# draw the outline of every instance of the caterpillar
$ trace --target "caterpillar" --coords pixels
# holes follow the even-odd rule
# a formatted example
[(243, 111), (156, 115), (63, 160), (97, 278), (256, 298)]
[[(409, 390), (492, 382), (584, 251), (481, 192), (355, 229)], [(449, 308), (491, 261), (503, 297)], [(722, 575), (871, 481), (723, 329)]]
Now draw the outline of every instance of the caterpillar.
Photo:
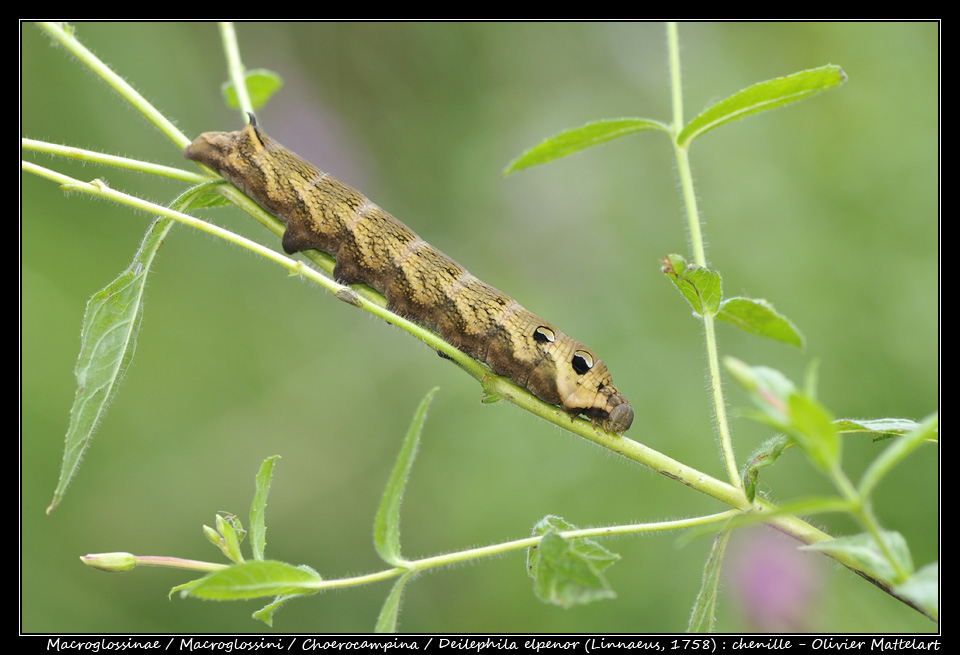
[(390, 310), (434, 330), (448, 343), (487, 365), (497, 374), (506, 376), (547, 403), (559, 406), (574, 417), (582, 414), (607, 431), (621, 434), (630, 427), (635, 412), (614, 384), (605, 364), (586, 346), (573, 339), (502, 292), (471, 275), (463, 267), (415, 234), (411, 229), (352, 188), (325, 173), (264, 134), (251, 114), (249, 123), (239, 132), (204, 132), (183, 151), (186, 158), (209, 166), (286, 224), (281, 244), (288, 255), (307, 249), (320, 249), (336, 258), (334, 277), (344, 284), (365, 283), (385, 295)]

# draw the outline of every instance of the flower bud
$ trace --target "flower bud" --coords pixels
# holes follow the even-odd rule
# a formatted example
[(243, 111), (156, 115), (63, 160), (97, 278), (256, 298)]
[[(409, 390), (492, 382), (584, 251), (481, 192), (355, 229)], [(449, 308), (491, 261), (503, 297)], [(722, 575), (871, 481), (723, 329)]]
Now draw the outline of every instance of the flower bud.
[(124, 552), (113, 552), (111, 553), (90, 554), (80, 557), (81, 561), (88, 566), (102, 571), (113, 572), (122, 572), (132, 570), (137, 564), (137, 559), (133, 554)]

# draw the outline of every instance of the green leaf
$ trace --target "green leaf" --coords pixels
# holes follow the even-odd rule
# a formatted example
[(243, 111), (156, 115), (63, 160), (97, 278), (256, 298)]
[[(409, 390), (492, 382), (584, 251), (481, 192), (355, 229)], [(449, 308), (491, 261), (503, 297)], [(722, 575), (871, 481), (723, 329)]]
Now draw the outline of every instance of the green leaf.
[(375, 547), (382, 560), (394, 566), (404, 566), (405, 562), (401, 556), (399, 529), (399, 511), (405, 487), (416, 453), (420, 435), (429, 404), (438, 389), (434, 387), (425, 396), (416, 412), (405, 437), (376, 514), (374, 530)]
[(209, 600), (240, 600), (282, 595), (293, 595), (315, 593), (321, 578), (316, 572), (309, 569), (277, 561), (266, 560), (244, 562), (213, 573), (201, 579), (192, 587), (182, 592), (182, 595)]
[(274, 600), (252, 614), (252, 618), (259, 620), (272, 627), (273, 623), (273, 618), (276, 612), (280, 609), (291, 599), (296, 597), (296, 595), (284, 595), (277, 596)]
[[(862, 533), (857, 535), (829, 540), (801, 547), (806, 550), (815, 550), (832, 554), (843, 554), (854, 559), (862, 570), (872, 576), (885, 581), (898, 582), (896, 569), (872, 535), (868, 533)], [(912, 573), (914, 567), (906, 541), (900, 533), (893, 531), (883, 531), (881, 535), (887, 550), (902, 570)]]
[(790, 434), (818, 467), (827, 472), (839, 466), (841, 457), (841, 442), (831, 417), (825, 408), (813, 398), (807, 395), (798, 393), (790, 396), (788, 402), (792, 427)]
[[(863, 433), (869, 435), (876, 441), (893, 438), (915, 430), (920, 424), (913, 420), (900, 418), (884, 418), (880, 419), (838, 419), (834, 422), (839, 433)], [(935, 432), (931, 439), (936, 440)]]
[[(284, 80), (276, 73), (266, 69), (253, 69), (246, 72), (245, 81), (253, 110), (259, 109), (269, 100), (272, 95), (282, 87)], [(227, 104), (230, 108), (239, 109), (239, 102), (237, 96), (236, 89), (230, 80), (222, 85), (222, 90)]]
[(240, 543), (246, 534), (237, 516), (226, 512), (219, 512), (216, 516), (216, 521), (217, 531), (221, 538), (221, 542), (220, 549), (227, 558), (236, 563), (242, 563), (244, 559), (240, 550)]
[(834, 87), (845, 81), (846, 76), (839, 66), (827, 65), (821, 67), (766, 81), (755, 84), (709, 107), (686, 125), (678, 137), (678, 145), (685, 148), (697, 137), (717, 127), (763, 111), (778, 108), (803, 99)]
[(715, 613), (721, 572), (723, 556), (731, 533), (730, 529), (725, 529), (716, 535), (710, 554), (704, 568), (701, 586), (696, 599), (687, 628), (688, 633), (706, 633), (713, 632), (715, 620)]
[(267, 497), (269, 493), (274, 462), (280, 457), (276, 455), (264, 460), (256, 477), (256, 489), (250, 512), (251, 540), (252, 553), (255, 560), (263, 561), (266, 542), (266, 536), (265, 513)]
[[(252, 614), (252, 618), (259, 620), (272, 627), (274, 615), (290, 600), (304, 594), (286, 594), (275, 596), (274, 600)], [(312, 573), (319, 579), (319, 574), (311, 567), (302, 564), (299, 568)]]
[(763, 442), (750, 456), (744, 466), (743, 477), (745, 484), (745, 492), (749, 501), (753, 502), (756, 495), (756, 488), (759, 478), (759, 469), (772, 465), (787, 448), (792, 446), (796, 443), (784, 434), (779, 434)]
[(870, 495), (882, 478), (897, 464), (913, 451), (924, 443), (934, 438), (938, 427), (938, 414), (936, 413), (929, 417), (908, 434), (897, 439), (890, 444), (879, 457), (875, 458), (862, 477), (858, 490), (861, 497), (866, 498)]
[(929, 611), (934, 617), (938, 617), (939, 610), (938, 603), (939, 599), (938, 586), (939, 578), (938, 563), (934, 562), (921, 568), (904, 582), (896, 586), (895, 590), (898, 594), (911, 600)]
[(792, 322), (784, 316), (776, 311), (772, 305), (765, 300), (740, 297), (734, 297), (722, 301), (716, 318), (733, 324), (747, 332), (759, 336), (772, 339), (795, 346), (802, 349), (805, 345), (803, 336)]
[(674, 254), (668, 254), (661, 263), (663, 273), (671, 277), (677, 277), (683, 274), (688, 264), (685, 258), (681, 255), (673, 253)]
[(752, 401), (763, 411), (763, 418), (751, 414), (747, 416), (756, 420), (762, 420), (784, 431), (789, 431), (788, 398), (797, 391), (794, 383), (781, 372), (773, 368), (761, 366), (752, 366), (736, 358), (727, 356), (724, 360), (724, 365), (731, 377), (749, 393)]
[(407, 582), (417, 575), (417, 571), (408, 571), (401, 576), (394, 585), (385, 601), (377, 620), (375, 627), (375, 633), (396, 633), (397, 621), (402, 595)]
[(689, 302), (697, 314), (702, 315), (706, 313), (715, 314), (720, 306), (722, 294), (722, 282), (719, 274), (708, 269), (692, 264), (687, 264), (683, 257), (679, 255), (673, 254), (667, 257), (662, 264), (662, 272), (670, 278), (681, 293)]
[[(799, 392), (793, 383), (780, 372), (774, 369), (758, 366), (754, 367), (734, 358), (728, 357), (723, 361), (729, 373), (749, 394), (761, 412), (742, 412), (746, 417), (766, 423), (785, 433), (798, 444), (817, 467), (824, 471), (831, 471), (840, 464), (841, 442), (837, 428), (827, 410), (808, 392)], [(808, 377), (808, 391), (814, 388), (813, 380), (815, 368), (811, 368)]]
[(205, 536), (211, 544), (218, 548), (224, 556), (236, 563), (240, 563), (244, 561), (240, 548), (240, 543), (246, 535), (246, 531), (242, 528), (242, 524), (236, 516), (227, 512), (218, 512), (215, 517), (216, 530), (203, 524), (202, 528)]
[(229, 205), (233, 204), (218, 192), (218, 188), (229, 184), (225, 179), (216, 179), (193, 186), (179, 195), (171, 206), (178, 207), (181, 211)]
[(510, 163), (503, 172), (504, 176), (523, 169), (549, 162), (587, 148), (605, 143), (617, 138), (652, 129), (657, 129), (669, 132), (669, 127), (657, 121), (637, 118), (622, 118), (620, 119), (606, 119), (588, 123), (580, 127), (569, 129), (549, 138), (525, 152)]
[(118, 389), (123, 376), (133, 357), (142, 316), (142, 299), (148, 274), (155, 255), (173, 223), (170, 219), (158, 219), (148, 229), (130, 266), (106, 287), (93, 295), (87, 304), (81, 334), (81, 349), (75, 371), (78, 385), (70, 415), (59, 479), (52, 502), (46, 510), (48, 514), (57, 506), (76, 471), (97, 426)]
[(539, 544), (528, 550), (527, 566), (529, 575), (533, 578), (535, 594), (542, 602), (567, 607), (616, 597), (602, 571), (621, 557), (607, 550), (591, 539), (567, 540), (558, 533), (577, 529), (559, 517), (547, 516), (534, 527), (534, 534), (544, 535)]
[(483, 394), (481, 401), (482, 404), (494, 404), (499, 402), (503, 399), (498, 393), (482, 381), (481, 382)]

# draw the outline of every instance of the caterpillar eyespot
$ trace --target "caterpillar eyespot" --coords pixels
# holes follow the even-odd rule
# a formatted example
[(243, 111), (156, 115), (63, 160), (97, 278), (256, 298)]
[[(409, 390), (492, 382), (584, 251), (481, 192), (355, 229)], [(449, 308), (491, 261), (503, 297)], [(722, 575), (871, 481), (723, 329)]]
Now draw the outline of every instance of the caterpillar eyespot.
[(591, 354), (583, 350), (579, 350), (574, 353), (571, 364), (577, 373), (583, 375), (593, 368), (593, 358)]
[(630, 428), (634, 413), (627, 399), (618, 392), (604, 363), (587, 348), (500, 291), (474, 277), (453, 260), (421, 239), (415, 232), (355, 190), (323, 172), (264, 134), (251, 114), (251, 122), (241, 131), (203, 133), (183, 151), (186, 158), (211, 167), (287, 225), (281, 243), (288, 254), (307, 249), (319, 249), (337, 258), (333, 277), (346, 284), (364, 283), (385, 294), (389, 309), (437, 332), (447, 342), (472, 357), (486, 363), (496, 374), (507, 376), (545, 402), (559, 406), (572, 415), (582, 414), (608, 431), (620, 433)]
[(534, 332), (533, 339), (539, 343), (553, 343), (555, 340), (555, 333), (550, 328), (543, 326), (538, 326)]

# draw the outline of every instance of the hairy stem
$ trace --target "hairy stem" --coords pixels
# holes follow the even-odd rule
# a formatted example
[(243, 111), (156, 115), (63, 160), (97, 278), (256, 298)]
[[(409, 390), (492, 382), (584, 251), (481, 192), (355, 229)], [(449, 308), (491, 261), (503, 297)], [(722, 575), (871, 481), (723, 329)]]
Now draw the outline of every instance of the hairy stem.
[[(702, 230), (687, 149), (679, 145), (677, 139), (683, 126), (681, 76), (678, 33), (676, 23), (668, 23), (668, 42), (671, 73), (673, 104), (673, 115), (672, 134), (684, 201), (687, 212), (690, 237), (695, 261), (698, 266), (707, 267)], [(717, 428), (730, 483), (739, 488), (743, 488), (731, 439), (722, 387), (716, 335), (712, 313), (703, 312), (703, 321), (711, 391)]]

